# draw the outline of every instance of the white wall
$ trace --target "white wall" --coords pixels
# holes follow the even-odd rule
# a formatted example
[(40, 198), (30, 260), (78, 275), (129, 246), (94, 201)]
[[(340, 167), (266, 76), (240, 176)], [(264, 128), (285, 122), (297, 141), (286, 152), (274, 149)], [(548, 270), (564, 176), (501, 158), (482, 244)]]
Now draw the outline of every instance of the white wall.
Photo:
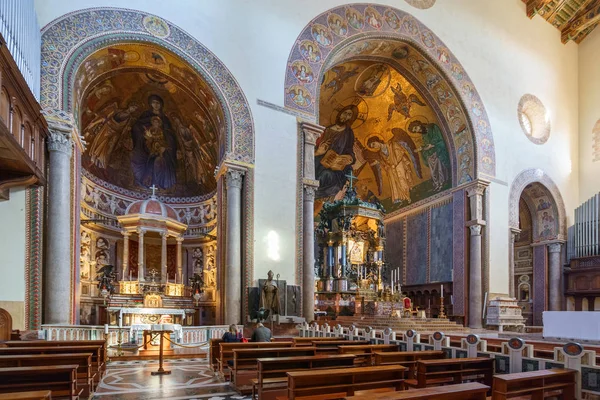
[[(592, 129), (600, 117), (600, 82), (598, 78), (600, 59), (600, 30), (596, 29), (591, 33), (579, 47), (579, 133), (580, 137), (579, 154), (579, 166), (580, 170), (579, 185), (579, 203), (584, 202), (592, 196), (600, 191), (600, 161), (592, 162), (592, 152), (593, 146)], [(568, 212), (572, 215), (572, 209)]]
[(10, 191), (10, 200), (0, 202), (0, 250), (1, 258), (0, 269), (1, 273), (0, 286), (0, 307), (8, 310), (13, 319), (13, 329), (24, 329), (25, 279), (25, 190), (20, 189)]
[[(479, 0), (438, 1), (432, 9), (418, 10), (399, 0), (381, 0), (380, 3), (400, 8), (414, 15), (440, 37), (461, 62), (482, 97), (491, 122), (496, 148), (497, 178), (504, 183), (495, 183), (492, 188), (490, 232), (493, 245), (490, 250), (491, 292), (507, 292), (508, 242), (507, 210), (509, 186), (517, 174), (526, 168), (541, 168), (552, 177), (560, 189), (568, 210), (572, 210), (578, 199), (578, 91), (578, 49), (574, 43), (561, 44), (559, 31), (541, 18), (527, 19), (522, 0), (483, 1)], [(256, 105), (259, 98), (282, 106), (284, 80), (287, 58), (297, 36), (308, 22), (320, 13), (345, 2), (336, 0), (305, 0), (298, 2), (275, 0), (166, 1), (150, 0), (130, 0), (124, 5), (122, 1), (96, 0), (81, 0), (75, 3), (57, 0), (36, 0), (38, 18), (42, 26), (63, 14), (78, 9), (96, 6), (124, 6), (157, 14), (184, 29), (210, 49), (221, 59), (237, 79), (251, 106), (256, 129), (255, 278), (262, 277), (271, 268), (290, 281), (293, 276), (295, 217), (296, 123), (293, 117)], [(520, 97), (526, 93), (532, 93), (541, 99), (552, 114), (552, 133), (547, 143), (541, 146), (531, 143), (523, 134), (517, 120), (516, 109)], [(279, 234), (282, 264), (270, 260), (264, 250), (263, 238), (271, 229)]]

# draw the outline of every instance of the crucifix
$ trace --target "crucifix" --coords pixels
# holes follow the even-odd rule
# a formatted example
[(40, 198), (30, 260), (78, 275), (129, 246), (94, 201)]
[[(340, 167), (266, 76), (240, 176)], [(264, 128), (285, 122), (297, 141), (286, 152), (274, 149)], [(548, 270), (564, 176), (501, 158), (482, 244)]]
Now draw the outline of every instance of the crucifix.
[(150, 187), (149, 187), (152, 191), (152, 197), (155, 197), (155, 191), (158, 189), (154, 184)]
[(353, 171), (351, 170), (349, 174), (344, 176), (348, 178), (350, 184), (349, 189), (352, 190), (353, 186), (353, 181), (358, 179), (357, 177), (353, 175)]

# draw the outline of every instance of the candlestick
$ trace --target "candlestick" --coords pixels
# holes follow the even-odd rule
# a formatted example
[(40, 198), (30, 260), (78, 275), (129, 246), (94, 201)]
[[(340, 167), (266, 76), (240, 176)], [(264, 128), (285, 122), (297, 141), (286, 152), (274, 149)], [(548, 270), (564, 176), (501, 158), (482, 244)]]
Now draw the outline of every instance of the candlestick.
[(443, 284), (441, 284), (441, 297), (443, 298), (444, 293), (443, 292)]
[(104, 327), (104, 331), (105, 335), (108, 335), (109, 331), (108, 324), (105, 324)]

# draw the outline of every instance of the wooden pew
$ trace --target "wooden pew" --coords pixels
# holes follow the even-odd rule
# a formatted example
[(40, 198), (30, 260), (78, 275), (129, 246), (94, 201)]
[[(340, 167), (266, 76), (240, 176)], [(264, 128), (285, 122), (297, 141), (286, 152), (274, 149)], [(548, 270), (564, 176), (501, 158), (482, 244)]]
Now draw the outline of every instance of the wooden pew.
[(402, 390), (406, 368), (401, 366), (379, 366), (375, 367), (364, 367), (333, 369), (327, 369), (312, 371), (300, 371), (288, 372), (288, 390), (287, 399), (294, 400), (312, 398), (325, 399), (333, 399), (360, 394), (365, 391), (373, 391), (378, 392)]
[(374, 365), (401, 365), (408, 368), (407, 379), (416, 379), (416, 362), (420, 360), (443, 359), (445, 358), (445, 351), (428, 350), (427, 351), (393, 352), (373, 352)]
[(492, 400), (505, 400), (510, 398), (527, 396), (527, 398), (540, 399), (561, 394), (560, 398), (564, 400), (574, 400), (576, 391), (576, 371), (567, 369), (552, 369), (500, 375), (494, 377), (493, 383)]
[(10, 347), (0, 348), (0, 355), (42, 354), (54, 354), (77, 353), (92, 353), (92, 366), (95, 373), (94, 384), (98, 384), (104, 372), (106, 367), (104, 358), (105, 354), (100, 346), (94, 345), (90, 346), (60, 346), (38, 347)]
[(0, 355), (0, 368), (11, 367), (48, 366), (49, 365), (78, 365), (77, 376), (78, 387), (83, 388), (83, 396), (89, 396), (94, 390), (94, 381), (96, 373), (93, 369), (92, 364), (92, 353), (69, 353), (61, 354), (30, 354), (8, 355)]
[(487, 386), (491, 387), (493, 382), (494, 360), (490, 358), (459, 358), (457, 359), (425, 360), (417, 361), (417, 379), (408, 379), (404, 382), (407, 386), (421, 388), (443, 384), (456, 384), (463, 383), (467, 380), (473, 380), (480, 381)]
[(346, 397), (346, 400), (436, 400), (442, 399), (447, 400), (486, 400), (486, 394), (489, 390), (489, 387), (479, 383), (473, 382), (469, 383), (460, 384), (436, 387), (416, 389), (390, 393), (385, 393)]
[(72, 365), (39, 366), (31, 367), (22, 367), (0, 368), (0, 393), (5, 393), (23, 391), (50, 390), (53, 397), (66, 397), (73, 400), (78, 400), (82, 390), (77, 387), (77, 365)]
[(312, 347), (313, 342), (323, 341), (342, 340), (348, 341), (342, 337), (335, 338), (333, 337), (295, 337), (294, 336), (293, 341), (295, 347), (304, 346)]
[(391, 344), (387, 345), (383, 344), (371, 344), (367, 345), (354, 345), (338, 346), (338, 354), (353, 354), (357, 356), (355, 360), (357, 366), (369, 366), (373, 364), (372, 356), (374, 352), (398, 352), (399, 350), (398, 345)]
[(268, 348), (275, 348), (292, 347), (294, 342), (253, 342), (243, 343), (239, 342), (229, 343), (224, 343), (219, 343), (220, 348), (219, 353), (219, 358), (217, 359), (218, 371), (224, 376), (228, 376), (228, 361), (233, 362), (233, 350), (236, 349)]
[(287, 392), (287, 372), (307, 370), (326, 369), (354, 366), (354, 355), (346, 354), (341, 355), (337, 354), (334, 355), (298, 356), (290, 357), (268, 358), (262, 358), (258, 359), (258, 378), (252, 380), (252, 397), (254, 400), (256, 394), (260, 400), (273, 400), (278, 396), (285, 396)]
[(317, 354), (338, 354), (338, 346), (361, 345), (370, 345), (370, 341), (361, 340), (361, 341), (336, 340), (335, 340), (322, 340), (318, 341), (312, 341), (312, 346), (317, 348)]
[(213, 371), (218, 371), (219, 367), (218, 361), (220, 357), (220, 344), (223, 343), (223, 339), (219, 338), (214, 338), (209, 340), (209, 363)]
[(51, 395), (51, 391), (45, 390), (39, 391), (15, 392), (0, 394), (0, 400), (50, 400), (52, 399)]
[(293, 357), (296, 356), (316, 356), (316, 348), (312, 347), (302, 347), (265, 348), (251, 349), (234, 349), (233, 364), (231, 368), (231, 380), (236, 390), (243, 394), (251, 393), (252, 389), (252, 379), (257, 379), (258, 363), (258, 359), (263, 358)]

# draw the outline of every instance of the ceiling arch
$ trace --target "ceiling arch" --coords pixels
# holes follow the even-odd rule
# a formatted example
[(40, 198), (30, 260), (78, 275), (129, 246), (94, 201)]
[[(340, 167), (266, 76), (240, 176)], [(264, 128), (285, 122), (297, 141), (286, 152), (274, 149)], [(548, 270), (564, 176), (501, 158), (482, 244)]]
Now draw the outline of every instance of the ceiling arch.
[[(452, 91), (456, 99), (460, 104), (469, 133), (473, 156), (468, 167), (463, 171), (471, 170), (470, 179), (465, 176), (463, 183), (476, 178), (481, 174), (488, 176), (495, 176), (495, 153), (491, 127), (482, 101), (467, 73), (453, 54), (433, 32), (408, 13), (391, 7), (373, 4), (352, 4), (331, 9), (314, 18), (302, 31), (295, 42), (288, 59), (285, 84), (285, 106), (314, 119), (318, 114), (318, 102), (320, 79), (329, 67), (344, 60), (348, 57), (358, 56), (366, 52), (383, 52), (377, 56), (384, 56), (395, 62), (408, 58), (402, 46), (394, 46), (388, 53), (380, 43), (391, 40), (404, 42), (408, 51), (424, 60), (431, 72), (430, 77), (437, 75), (438, 82), (430, 81), (430, 91), (436, 93), (442, 84), (441, 90)], [(301, 63), (316, 79), (308, 80), (299, 79), (296, 72)], [(370, 40), (374, 48), (362, 49), (351, 45)]]

